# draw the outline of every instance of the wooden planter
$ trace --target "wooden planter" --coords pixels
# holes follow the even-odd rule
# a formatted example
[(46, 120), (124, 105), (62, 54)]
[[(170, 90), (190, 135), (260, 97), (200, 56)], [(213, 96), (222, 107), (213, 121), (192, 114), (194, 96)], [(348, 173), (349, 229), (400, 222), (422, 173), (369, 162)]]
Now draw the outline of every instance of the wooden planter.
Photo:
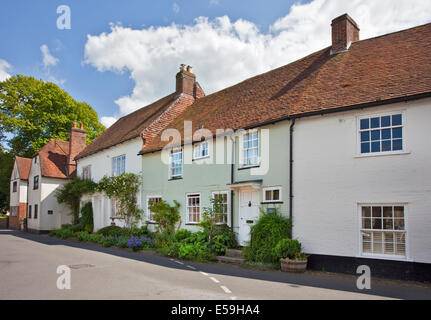
[(304, 273), (306, 270), (307, 264), (307, 260), (302, 261), (286, 259), (280, 259), (281, 267), (282, 272), (299, 273)]

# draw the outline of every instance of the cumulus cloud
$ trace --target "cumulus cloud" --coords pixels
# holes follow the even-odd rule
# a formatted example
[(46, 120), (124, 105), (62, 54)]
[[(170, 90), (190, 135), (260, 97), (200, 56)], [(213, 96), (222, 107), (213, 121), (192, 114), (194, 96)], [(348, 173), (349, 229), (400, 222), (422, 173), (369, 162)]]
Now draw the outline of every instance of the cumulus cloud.
[(11, 66), (6, 60), (0, 59), (0, 81), (3, 81), (9, 78), (10, 76), (10, 74), (8, 73), (11, 68)]
[(241, 19), (232, 22), (227, 16), (219, 17), (213, 20), (203, 17), (197, 18), (192, 25), (173, 25), (160, 27), (144, 27), (140, 29), (127, 28), (120, 25), (113, 25), (109, 32), (96, 35), (89, 35), (85, 47), (85, 62), (91, 65), (101, 72), (108, 71), (120, 73), (128, 73), (135, 83), (134, 89), (131, 93), (116, 100), (122, 115), (127, 114), (150, 103), (175, 90), (175, 75), (181, 62), (192, 65), (198, 80), (207, 94), (224, 88), (247, 78), (286, 64), (322, 48), (330, 46), (331, 41), (330, 24), (332, 19), (347, 12), (354, 18), (361, 28), (361, 39), (372, 37), (426, 23), (431, 21), (431, 7), (428, 0), (354, 0), (350, 1), (338, 0), (315, 0), (305, 4), (296, 4), (286, 10), (287, 14), (273, 23), (267, 31), (260, 30), (254, 23)]
[(42, 54), (43, 60), (43, 64), (45, 68), (49, 68), (51, 66), (55, 66), (59, 61), (59, 59), (52, 56), (48, 47), (46, 44), (43, 44), (40, 48)]
[(101, 118), (100, 122), (107, 128), (114, 124), (117, 120), (115, 117), (111, 117), (107, 116), (109, 117), (101, 117)]

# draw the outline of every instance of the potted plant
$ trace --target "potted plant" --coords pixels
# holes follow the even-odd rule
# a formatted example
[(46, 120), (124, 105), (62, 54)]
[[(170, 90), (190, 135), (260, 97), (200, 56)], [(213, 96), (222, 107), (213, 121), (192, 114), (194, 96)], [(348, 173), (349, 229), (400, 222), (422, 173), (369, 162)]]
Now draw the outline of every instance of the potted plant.
[(277, 258), (280, 262), (282, 271), (285, 272), (302, 273), (306, 271), (308, 256), (301, 252), (301, 244), (298, 240), (294, 240), (286, 238), (279, 241), (279, 242), (274, 249), (274, 253)]

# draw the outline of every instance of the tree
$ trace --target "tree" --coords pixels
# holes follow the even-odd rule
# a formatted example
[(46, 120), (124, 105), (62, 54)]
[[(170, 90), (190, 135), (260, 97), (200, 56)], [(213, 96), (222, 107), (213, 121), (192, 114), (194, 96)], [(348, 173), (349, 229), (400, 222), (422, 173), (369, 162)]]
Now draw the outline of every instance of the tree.
[[(77, 102), (66, 92), (59, 88), (56, 84), (21, 75), (15, 75), (0, 83), (0, 127), (3, 137), (11, 148), (11, 154), (28, 157), (32, 157), (35, 153), (51, 139), (68, 140), (69, 132), (74, 122), (83, 123), (84, 127), (87, 132), (87, 143), (89, 143), (102, 133), (105, 128), (98, 120), (98, 116), (91, 106), (84, 102)], [(9, 133), (10, 138), (6, 139), (3, 133)]]
[(181, 225), (181, 219), (179, 211), (180, 205), (177, 201), (174, 200), (174, 206), (170, 206), (167, 202), (162, 200), (157, 203), (150, 202), (150, 206), (149, 208), (153, 214), (152, 218), (156, 223), (158, 232), (163, 233), (167, 233), (172, 234), (176, 231), (176, 227), (178, 223), (177, 231)]

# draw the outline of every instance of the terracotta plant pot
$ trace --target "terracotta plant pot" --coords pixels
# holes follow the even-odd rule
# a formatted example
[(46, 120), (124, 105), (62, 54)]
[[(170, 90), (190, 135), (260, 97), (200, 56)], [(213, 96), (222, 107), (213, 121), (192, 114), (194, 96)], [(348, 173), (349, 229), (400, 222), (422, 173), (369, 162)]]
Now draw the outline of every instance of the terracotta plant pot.
[(281, 266), (281, 270), (282, 272), (299, 273), (304, 273), (306, 270), (307, 264), (307, 260), (301, 261), (295, 260), (291, 260), (287, 258), (285, 259), (280, 259)]

